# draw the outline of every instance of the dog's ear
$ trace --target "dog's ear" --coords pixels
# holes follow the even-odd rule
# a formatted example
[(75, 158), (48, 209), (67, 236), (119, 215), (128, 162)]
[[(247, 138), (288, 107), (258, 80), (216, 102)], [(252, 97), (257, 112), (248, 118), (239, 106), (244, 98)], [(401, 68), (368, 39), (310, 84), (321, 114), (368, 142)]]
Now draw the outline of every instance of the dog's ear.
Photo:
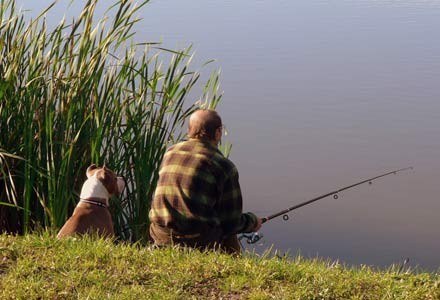
[(102, 168), (96, 172), (96, 178), (101, 181), (101, 182), (107, 190), (110, 195), (112, 195), (117, 194), (118, 190), (117, 180), (116, 176), (112, 170)]
[(90, 165), (87, 169), (86, 174), (87, 178), (88, 178), (92, 177), (94, 173), (93, 171), (98, 168), (95, 164)]
[(125, 184), (125, 179), (122, 177), (117, 177), (117, 181), (118, 191), (117, 195), (123, 194), (122, 193), (125, 187), (126, 183)]

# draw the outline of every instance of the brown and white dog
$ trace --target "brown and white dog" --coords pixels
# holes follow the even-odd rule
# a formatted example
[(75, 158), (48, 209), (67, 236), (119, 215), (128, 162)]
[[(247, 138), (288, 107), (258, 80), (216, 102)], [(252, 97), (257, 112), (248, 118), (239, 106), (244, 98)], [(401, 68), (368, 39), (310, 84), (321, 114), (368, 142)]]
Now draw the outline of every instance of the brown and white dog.
[(58, 233), (57, 238), (61, 238), (77, 234), (96, 233), (100, 236), (106, 237), (110, 237), (114, 236), (113, 222), (108, 208), (109, 204), (109, 198), (113, 195), (119, 195), (123, 190), (125, 183), (122, 177), (117, 177), (114, 172), (104, 166), (101, 168), (93, 164), (86, 170), (87, 179), (83, 185), (80, 196), (80, 200), (75, 209), (72, 215), (67, 221)]

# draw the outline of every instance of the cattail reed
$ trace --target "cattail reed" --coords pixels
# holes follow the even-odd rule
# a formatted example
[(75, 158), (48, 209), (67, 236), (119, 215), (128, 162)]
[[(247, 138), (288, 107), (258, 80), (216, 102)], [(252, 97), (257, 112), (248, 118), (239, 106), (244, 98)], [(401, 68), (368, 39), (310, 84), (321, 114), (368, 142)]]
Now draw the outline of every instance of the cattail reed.
[(158, 168), (168, 144), (182, 138), (182, 126), (187, 116), (201, 103), (206, 106), (215, 107), (222, 96), (218, 94), (218, 72), (209, 78), (198, 104), (188, 98), (200, 77), (199, 73), (190, 69), (191, 49), (168, 51), (160, 49), (153, 44), (134, 42), (133, 26), (140, 20), (134, 16), (148, 1), (137, 4), (131, 1), (117, 1), (99, 21), (95, 16), (97, 1), (87, 0), (81, 13), (71, 21), (61, 20), (59, 24), (49, 29), (44, 16), (50, 7), (32, 20), (27, 18), (24, 12), (18, 11), (14, 0), (1, 0), (0, 7), (0, 231), (27, 232), (36, 228), (58, 228), (63, 224), (78, 200), (78, 193), (85, 176), (85, 170), (90, 163), (104, 164), (123, 175), (127, 182), (127, 187), (121, 199), (113, 199), (111, 206), (117, 233), (122, 240), (145, 241), (148, 236), (148, 214), (150, 202), (158, 177)]

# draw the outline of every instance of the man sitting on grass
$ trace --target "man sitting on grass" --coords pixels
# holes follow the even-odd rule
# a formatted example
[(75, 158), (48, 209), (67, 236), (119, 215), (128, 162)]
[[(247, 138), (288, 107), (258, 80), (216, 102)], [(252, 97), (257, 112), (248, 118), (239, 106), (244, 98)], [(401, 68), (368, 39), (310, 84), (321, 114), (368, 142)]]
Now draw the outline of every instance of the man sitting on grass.
[(172, 146), (165, 154), (159, 173), (159, 179), (149, 214), (150, 222), (150, 234), (156, 245), (169, 245), (174, 244), (203, 249), (221, 249), (229, 253), (240, 253), (240, 247), (236, 234), (238, 233), (258, 231), (262, 224), (261, 220), (252, 213), (242, 213), (242, 197), (238, 179), (238, 172), (234, 164), (222, 155), (217, 146), (221, 139), (223, 125), (220, 117), (215, 111), (201, 109), (192, 114), (189, 121), (188, 140)]

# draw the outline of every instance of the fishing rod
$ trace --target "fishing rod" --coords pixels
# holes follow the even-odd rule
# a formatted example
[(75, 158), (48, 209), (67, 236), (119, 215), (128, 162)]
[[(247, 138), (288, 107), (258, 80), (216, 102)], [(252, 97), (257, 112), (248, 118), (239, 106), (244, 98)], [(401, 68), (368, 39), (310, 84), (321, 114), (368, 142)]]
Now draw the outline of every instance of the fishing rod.
[[(322, 199), (331, 196), (335, 199), (339, 198), (338, 194), (341, 192), (355, 187), (367, 183), (372, 184), (372, 182), (382, 177), (413, 169), (413, 166), (404, 168), (392, 171), (367, 179), (361, 181), (338, 189), (328, 193), (322, 195), (312, 199), (298, 204), (278, 212), (268, 216), (262, 218), (262, 224), (272, 219), (282, 216), (286, 222), (289, 218), (288, 213), (301, 207), (305, 206)], [(257, 233), (252, 233), (250, 234), (245, 234), (240, 238), (245, 238), (248, 244), (253, 244), (259, 241), (262, 236)]]

